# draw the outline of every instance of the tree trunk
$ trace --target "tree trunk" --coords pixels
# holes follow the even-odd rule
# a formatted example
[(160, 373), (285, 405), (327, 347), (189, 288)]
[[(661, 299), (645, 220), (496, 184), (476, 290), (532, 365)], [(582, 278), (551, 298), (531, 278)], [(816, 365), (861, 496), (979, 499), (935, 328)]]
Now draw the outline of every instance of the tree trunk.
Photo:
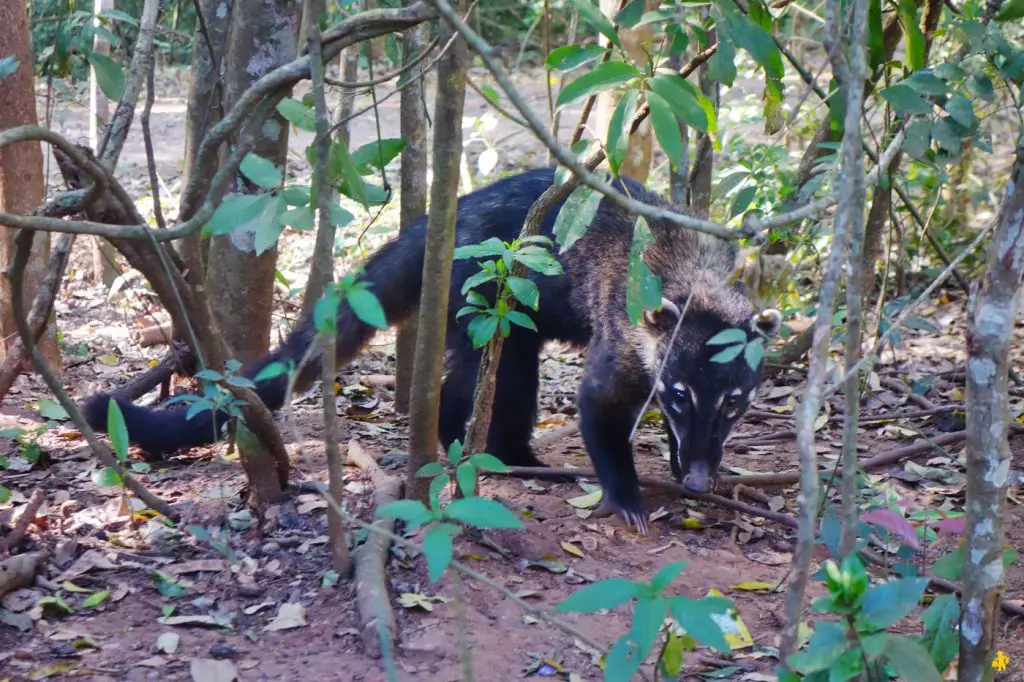
[[(619, 168), (619, 175), (633, 178), (642, 183), (646, 183), (650, 172), (653, 155), (653, 135), (649, 117), (630, 135), (625, 157)], [(650, 43), (653, 36), (651, 24), (646, 24), (633, 29), (620, 29), (618, 33), (624, 49), (632, 62), (641, 67), (647, 63), (648, 57), (643, 48), (644, 43)], [(606, 143), (610, 121), (621, 95), (619, 89), (601, 92), (597, 98), (594, 124), (595, 134), (602, 143)], [(626, 3), (619, 0), (600, 0), (600, 9), (613, 24), (615, 16)], [(661, 3), (656, 0), (645, 0), (645, 9), (650, 12)], [(602, 44), (607, 46), (608, 40), (602, 37)]]
[[(400, 111), (401, 137), (407, 142), (401, 154), (400, 230), (407, 229), (427, 211), (427, 164), (428, 160), (426, 112), (423, 81), (418, 78), (423, 69), (416, 68), (409, 75), (409, 80), (401, 95)], [(396, 366), (395, 409), (403, 413), (408, 412), (417, 332), (417, 316), (412, 314), (398, 330), (396, 345)], [(419, 26), (406, 32), (403, 43), (403, 59), (407, 62), (414, 58), (423, 50), (426, 43), (424, 29)]]
[(1004, 514), (1011, 457), (1007, 436), (1011, 416), (1008, 407), (1009, 354), (1024, 274), (1024, 142), (1019, 141), (1014, 165), (997, 226), (989, 245), (988, 265), (971, 316), (967, 342), (967, 465), (965, 558), (961, 615), (959, 680), (992, 680), (994, 675), (992, 664), (998, 628), (999, 607), (1004, 578), (1003, 551), (1005, 541)]
[[(435, 461), (438, 447), (438, 416), (440, 400), (442, 367), (447, 327), (447, 310), (455, 235), (460, 158), (462, 153), (462, 129), (468, 49), (462, 38), (456, 38), (453, 45), (438, 64), (437, 89), (435, 104), (433, 150), (433, 178), (423, 271), (423, 286), (420, 301), (409, 420), (410, 435), (407, 497), (427, 502), (428, 480), (415, 475), (425, 463)], [(440, 44), (445, 46), (455, 30), (445, 23), (442, 28)], [(458, 0), (453, 6), (461, 16), (466, 12), (467, 0)]]
[[(109, 121), (109, 101), (100, 88), (96, 79), (95, 70), (90, 68), (89, 94), (90, 98), (89, 137), (90, 147), (97, 152), (104, 131)], [(119, 274), (116, 264), (116, 249), (105, 239), (94, 236), (89, 238), (92, 255), (92, 277), (94, 281), (102, 281), (105, 286), (110, 287)], [(98, 32), (93, 39), (93, 51), (108, 56), (110, 52), (110, 42)], [(95, 14), (114, 8), (114, 0), (93, 0), (93, 10)], [(99, 25), (98, 19), (94, 19), (94, 24)]]
[[(216, 158), (203, 167), (194, 167), (200, 144), (208, 129), (222, 118), (224, 110), (222, 99), (223, 87), (220, 83), (220, 68), (226, 57), (233, 2), (222, 2), (218, 0), (201, 0), (199, 6), (202, 11), (194, 41), (185, 136), (185, 151), (181, 187), (188, 187), (193, 176), (198, 176), (202, 181), (202, 186), (209, 186), (217, 170)], [(196, 281), (202, 281), (205, 272), (208, 241), (201, 238), (198, 233), (176, 242), (175, 246), (189, 267), (196, 270)], [(178, 220), (183, 221), (192, 217), (180, 212), (185, 206), (179, 206)], [(204, 25), (213, 45), (208, 45), (202, 29)], [(183, 338), (177, 332), (174, 338)]]
[[(5, 38), (3, 56), (13, 56), (19, 63), (17, 70), (3, 79), (4, 104), (0, 108), (0, 130), (37, 123), (33, 68), (34, 61), (26, 5), (18, 0), (0, 0), (0, 20)], [(44, 201), (43, 157), (40, 143), (26, 141), (0, 148), (0, 211), (27, 214), (38, 208)], [(20, 296), (26, 310), (30, 309), (49, 256), (49, 234), (38, 231), (34, 237), (31, 257), (24, 273), (24, 285), (21, 291), (12, 291), (6, 277), (0, 277), (0, 360), (18, 337), (13, 317), (12, 302), (14, 294)], [(39, 342), (39, 348), (56, 372), (61, 370), (60, 355), (56, 340), (55, 317), (51, 315), (47, 328)], [(5, 271), (14, 255), (14, 230), (0, 226), (0, 265)]]
[[(206, 276), (212, 305), (233, 356), (244, 364), (260, 358), (269, 348), (273, 286), (277, 252), (276, 245), (257, 256), (255, 246), (255, 237), (260, 221), (258, 217), (248, 225), (211, 240)], [(257, 79), (294, 58), (301, 15), (301, 4), (278, 0), (237, 0), (229, 40), (230, 49), (225, 62), (224, 90), (225, 110), (229, 109)], [(264, 136), (256, 142), (253, 152), (281, 167), (287, 159), (288, 125), (277, 112), (263, 128)], [(240, 177), (236, 182), (237, 191), (248, 193), (252, 185)]]
[[(688, 186), (688, 199), (689, 207), (695, 216), (706, 219), (709, 217), (712, 192), (712, 177), (714, 162), (714, 151), (710, 135), (706, 132), (697, 131), (695, 143), (694, 159)], [(710, 78), (709, 67), (705, 64), (698, 69), (700, 87), (704, 95), (710, 99), (717, 114), (719, 110), (719, 83)], [(717, 31), (713, 29), (708, 32), (708, 46), (714, 45), (717, 39)]]

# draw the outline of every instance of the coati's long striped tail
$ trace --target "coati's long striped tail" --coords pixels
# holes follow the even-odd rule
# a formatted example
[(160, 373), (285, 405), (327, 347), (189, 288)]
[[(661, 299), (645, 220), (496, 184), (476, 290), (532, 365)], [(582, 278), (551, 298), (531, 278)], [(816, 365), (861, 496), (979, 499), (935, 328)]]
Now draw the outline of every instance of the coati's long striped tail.
[[(421, 220), (382, 248), (370, 258), (360, 279), (371, 283), (371, 289), (378, 297), (390, 326), (400, 323), (414, 310), (419, 298), (422, 282), (425, 220)], [(152, 457), (183, 449), (214, 442), (228, 416), (221, 411), (214, 415), (207, 409), (187, 419), (187, 404), (164, 410), (140, 407), (119, 399), (118, 404), (124, 417), (130, 441)], [(252, 379), (266, 366), (277, 361), (298, 363), (316, 338), (312, 319), (306, 318), (299, 323), (277, 349), (245, 369), (244, 375)], [(351, 360), (377, 330), (357, 318), (347, 303), (342, 302), (337, 319), (337, 355), (339, 368)], [(287, 398), (287, 376), (280, 375), (257, 383), (256, 393), (270, 410), (280, 409)], [(106, 432), (110, 394), (99, 393), (89, 397), (83, 407), (86, 419), (95, 431)], [(302, 390), (318, 376), (320, 364), (313, 358), (295, 384), (296, 390)]]

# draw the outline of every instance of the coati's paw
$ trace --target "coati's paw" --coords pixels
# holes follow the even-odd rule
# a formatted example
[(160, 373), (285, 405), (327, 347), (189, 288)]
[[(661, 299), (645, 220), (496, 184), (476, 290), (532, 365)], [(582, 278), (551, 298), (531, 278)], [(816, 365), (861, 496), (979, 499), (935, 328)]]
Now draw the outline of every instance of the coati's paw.
[(643, 534), (647, 535), (647, 514), (638, 487), (632, 491), (616, 491), (612, 490), (606, 491), (598, 508), (593, 515), (598, 517), (617, 516)]

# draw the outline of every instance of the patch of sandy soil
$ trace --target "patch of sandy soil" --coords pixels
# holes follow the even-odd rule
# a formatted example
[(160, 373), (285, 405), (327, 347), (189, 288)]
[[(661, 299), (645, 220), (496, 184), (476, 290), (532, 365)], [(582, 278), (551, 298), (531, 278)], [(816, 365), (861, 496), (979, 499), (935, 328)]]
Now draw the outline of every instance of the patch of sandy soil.
[[(89, 477), (96, 464), (80, 435), (63, 421), (39, 436), (41, 463), (5, 471), (3, 483), (14, 491), (14, 510), (39, 486), (48, 500), (22, 550), (47, 549), (53, 558), (39, 585), (4, 597), (9, 624), (0, 624), (0, 679), (187, 680), (241, 679), (384, 680), (381, 662), (367, 656), (360, 641), (352, 581), (331, 581), (326, 511), (315, 495), (298, 490), (259, 521), (248, 518), (235, 496), (244, 481), (239, 464), (219, 447), (200, 448), (154, 465), (143, 480), (157, 495), (188, 508), (187, 526), (203, 528), (224, 543), (177, 536), (158, 521), (137, 515), (134, 529), (116, 492), (96, 486)], [(486, 478), (480, 493), (506, 502), (526, 519), (526, 532), (488, 535), (490, 543), (459, 538), (455, 556), (536, 606), (548, 610), (584, 584), (614, 576), (645, 579), (670, 561), (688, 562), (671, 592), (699, 597), (717, 588), (734, 601), (754, 643), (735, 652), (734, 660), (707, 668), (722, 678), (755, 680), (771, 673), (785, 592), (740, 589), (741, 582), (779, 583), (787, 578), (793, 545), (792, 532), (780, 524), (648, 490), (647, 507), (657, 513), (648, 536), (641, 537), (613, 519), (597, 519), (567, 502), (587, 492), (577, 484)], [(596, 653), (576, 637), (528, 615), (505, 595), (474, 580), (429, 582), (422, 557), (393, 548), (387, 576), (400, 632), (397, 663), (399, 679), (444, 682), (464, 679), (461, 641), (466, 643), (477, 679), (601, 679)], [(138, 374), (166, 350), (138, 348), (130, 333), (162, 316), (146, 289), (131, 281), (113, 295), (84, 279), (88, 254), (79, 252), (56, 311), (65, 342), (65, 382), (77, 399)], [(911, 382), (923, 376), (952, 372), (962, 365), (962, 300), (929, 309), (944, 336), (908, 332), (908, 344), (879, 371)], [(898, 464), (871, 477), (876, 491), (892, 491), (921, 507), (963, 508), (963, 476), (954, 449), (917, 460), (924, 470)], [(404, 476), (405, 418), (394, 412), (390, 391), (380, 388), (369, 414), (339, 397), (343, 444), (356, 441), (396, 476)], [(153, 123), (159, 173), (172, 196), (177, 193), (187, 73), (162, 72)], [(297, 397), (283, 430), (294, 464), (293, 481), (323, 480), (322, 422), (316, 394)], [(544, 359), (539, 428), (544, 431), (572, 422), (581, 361), (578, 353), (550, 347)], [(760, 387), (756, 408), (780, 412), (782, 419), (748, 417), (738, 426), (734, 439), (760, 438), (792, 428), (791, 408), (803, 385), (800, 375), (785, 375)], [(733, 473), (794, 471), (798, 463), (791, 438), (727, 448), (725, 464)], [(963, 427), (947, 420), (928, 419), (909, 424), (865, 425), (861, 440), (868, 456), (917, 438)], [(0, 427), (43, 425), (36, 403), (47, 394), (38, 378), (25, 376), (0, 409)], [(540, 151), (532, 137), (501, 121), (487, 140), (501, 144), (501, 171), (539, 164)], [(629, 608), (563, 618), (586, 636), (609, 644), (629, 627)], [(352, 387), (364, 375), (393, 373), (392, 339), (384, 335), (343, 374), (341, 384)], [(661, 430), (647, 423), (637, 437), (637, 461), (641, 474), (669, 478)], [(117, 173), (138, 197), (146, 192), (144, 148), (135, 126)], [(310, 234), (288, 235), (282, 241), (281, 269), (302, 282), (313, 244)], [(578, 434), (550, 441), (539, 454), (550, 465), (590, 466)], [(347, 469), (345, 507), (366, 521), (372, 517), (372, 484), (358, 469)], [(1004, 618), (997, 633), (1015, 679), (1024, 671), (1022, 621)], [(905, 393), (876, 388), (866, 395), (865, 414), (884, 414), (914, 406)], [(796, 508), (794, 486), (742, 496), (745, 501), (791, 514)], [(1005, 517), (1009, 543), (1024, 548), (1024, 518), (1019, 487)], [(832, 418), (817, 434), (823, 462), (835, 462), (842, 419)], [(74, 137), (86, 130), (81, 108), (71, 108), (54, 119), (54, 127)], [(299, 605), (305, 616), (290, 629), (268, 629), (284, 604)], [(937, 380), (926, 397), (938, 403), (961, 401), (955, 381)], [(1019, 561), (1008, 570), (1006, 596), (1019, 602), (1024, 594), (1024, 570)], [(397, 136), (397, 97), (380, 104), (384, 136)], [(294, 317), (295, 297), (282, 287), (277, 319), (283, 331)], [(532, 105), (543, 108), (545, 99), (534, 74), (520, 77)], [(952, 545), (946, 537), (914, 559), (923, 569)], [(37, 601), (58, 592), (75, 613), (57, 613)], [(153, 574), (170, 575), (183, 594), (163, 595)], [(353, 138), (372, 140), (373, 122), (365, 117), (354, 123)], [(1024, 438), (1013, 438), (1014, 470), (1024, 469)], [(161, 624), (167, 615), (199, 617), (208, 623)], [(482, 99), (470, 94), (466, 116), (484, 111)], [(87, 597), (103, 590), (111, 594), (96, 607), (86, 606)], [(5, 440), (1, 454), (23, 464), (18, 452)], [(411, 600), (429, 607), (399, 605), (402, 594), (422, 595)], [(688, 670), (694, 675), (704, 666), (691, 656)], [(471, 164), (486, 143), (471, 143)], [(291, 142), (298, 158), (308, 136)], [(391, 211), (382, 220), (392, 230), (396, 222)], [(466, 607), (461, 625), (458, 594)], [(13, 509), (0, 506), (1, 522)], [(307, 171), (297, 160), (296, 176)]]

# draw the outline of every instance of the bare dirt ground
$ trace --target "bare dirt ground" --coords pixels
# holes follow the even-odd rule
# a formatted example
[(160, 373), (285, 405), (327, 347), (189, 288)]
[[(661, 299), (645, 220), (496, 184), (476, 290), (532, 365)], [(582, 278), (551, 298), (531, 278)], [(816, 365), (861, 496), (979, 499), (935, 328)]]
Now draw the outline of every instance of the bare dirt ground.
[[(214, 547), (139, 514), (129, 518), (116, 490), (96, 487), (89, 476), (96, 463), (81, 436), (64, 420), (38, 436), (40, 459), (33, 467), (9, 440), (0, 441), (0, 453), (15, 465), (4, 472), (4, 484), (15, 492), (12, 504), (0, 507), (0, 521), (9, 520), (37, 486), (47, 497), (24, 549), (49, 549), (53, 560), (37, 586), (5, 596), (0, 624), (0, 680), (78, 679), (97, 680), (383, 680), (381, 665), (362, 651), (351, 581), (330, 579), (326, 511), (316, 495), (302, 492), (270, 510), (262, 524), (252, 522), (234, 496), (243, 481), (240, 465), (219, 447), (200, 448), (154, 466), (144, 482), (165, 500), (190, 503), (189, 523), (217, 533), (228, 526), (227, 544)], [(720, 668), (705, 668), (706, 678), (770, 680), (785, 593), (752, 584), (784, 581), (792, 558), (792, 531), (776, 523), (648, 491), (647, 502), (656, 519), (647, 538), (567, 502), (588, 492), (578, 485), (488, 478), (480, 493), (501, 499), (525, 516), (526, 532), (493, 536), (491, 544), (459, 539), (455, 556), (540, 607), (551, 608), (583, 584), (612, 576), (645, 579), (669, 561), (689, 562), (674, 589), (697, 598), (716, 588), (734, 601), (752, 639)], [(400, 679), (444, 682), (464, 679), (459, 641), (464, 635), (478, 679), (601, 679), (596, 653), (578, 639), (524, 613), (511, 600), (487, 586), (464, 580), (466, 621), (460, 629), (455, 584), (448, 576), (432, 586), (421, 558), (395, 548), (388, 576), (401, 637), (397, 660)], [(164, 348), (141, 349), (129, 335), (160, 313), (142, 285), (131, 280), (113, 294), (85, 279), (87, 252), (81, 247), (57, 306), (65, 346), (66, 382), (76, 399), (135, 375), (164, 354)], [(962, 401), (963, 297), (954, 292), (922, 312), (942, 333), (907, 332), (907, 342), (879, 368), (879, 375), (908, 383), (939, 373), (925, 398), (939, 404)], [(870, 483), (879, 494), (900, 495), (917, 508), (963, 509), (962, 447), (955, 447), (874, 473)], [(394, 412), (390, 391), (378, 389), (368, 409), (339, 397), (343, 443), (357, 442), (396, 475), (404, 475), (405, 419)], [(153, 127), (164, 196), (177, 197), (188, 72), (162, 72)], [(543, 361), (540, 431), (572, 423), (580, 354), (552, 347)], [(318, 397), (305, 395), (291, 407), (296, 426), (283, 429), (294, 461), (293, 481), (325, 479)], [(783, 418), (745, 418), (732, 440), (758, 438), (792, 429), (792, 407), (804, 384), (800, 374), (786, 374), (761, 386), (755, 407)], [(865, 456), (963, 426), (949, 417), (865, 425), (861, 430)], [(724, 465), (733, 473), (794, 471), (797, 460), (791, 437), (728, 449)], [(530, 135), (504, 121), (469, 147), (471, 164), (486, 144), (500, 145), (500, 172), (541, 163), (540, 148)], [(0, 410), (0, 427), (41, 427), (48, 393), (36, 377), (22, 377)], [(354, 386), (362, 375), (393, 373), (392, 339), (384, 335), (342, 375), (342, 386)], [(629, 627), (628, 608), (608, 613), (565, 618), (585, 634), (609, 644)], [(647, 424), (637, 438), (637, 462), (642, 474), (669, 478), (660, 431)], [(117, 173), (137, 197), (146, 193), (144, 150), (136, 124)], [(288, 234), (282, 241), (281, 270), (301, 286), (313, 244), (310, 234)], [(1024, 637), (1021, 619), (1003, 619), (998, 643), (1011, 659), (1006, 679), (1024, 679)], [(577, 434), (551, 441), (539, 454), (550, 465), (590, 466)], [(865, 416), (914, 408), (922, 399), (889, 388), (875, 388), (866, 395)], [(366, 520), (372, 516), (372, 484), (358, 469), (348, 469), (345, 506)], [(834, 463), (841, 434), (840, 399), (817, 436), (823, 461)], [(82, 108), (61, 106), (51, 125), (74, 138), (85, 135), (86, 118)], [(742, 498), (787, 514), (795, 510), (794, 486)], [(1019, 486), (1005, 520), (1010, 544), (1024, 548), (1024, 514)], [(398, 97), (380, 104), (383, 136), (398, 137)], [(1022, 602), (1024, 571), (1019, 562), (1008, 571), (1006, 598)], [(535, 73), (518, 78), (534, 107), (546, 106)], [(946, 537), (914, 558), (924, 568), (953, 545)], [(370, 141), (375, 134), (373, 120), (364, 116), (353, 125), (353, 139)], [(300, 160), (308, 135), (292, 141), (297, 176), (307, 172)], [(1013, 438), (1014, 470), (1024, 469), (1024, 437)], [(467, 117), (484, 112), (483, 99), (469, 94)], [(284, 605), (298, 605), (302, 619), (280, 617)], [(59, 595), (71, 612), (40, 599)], [(286, 306), (278, 310), (283, 328), (294, 315)], [(395, 228), (394, 210), (387, 211), (381, 224)], [(576, 113), (563, 116), (563, 140)], [(1022, 393), (1017, 393), (1013, 408), (1021, 414)], [(282, 286), (282, 302), (295, 302)]]

